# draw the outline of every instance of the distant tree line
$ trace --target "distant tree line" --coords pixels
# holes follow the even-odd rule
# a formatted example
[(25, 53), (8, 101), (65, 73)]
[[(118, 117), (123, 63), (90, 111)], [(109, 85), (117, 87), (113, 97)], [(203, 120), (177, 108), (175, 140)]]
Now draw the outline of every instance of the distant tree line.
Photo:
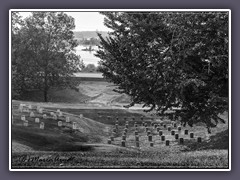
[(78, 43), (82, 45), (92, 45), (93, 47), (93, 45), (97, 46), (100, 45), (100, 39), (95, 38), (91, 37), (93, 38), (85, 39), (87, 38), (79, 39), (78, 38)]

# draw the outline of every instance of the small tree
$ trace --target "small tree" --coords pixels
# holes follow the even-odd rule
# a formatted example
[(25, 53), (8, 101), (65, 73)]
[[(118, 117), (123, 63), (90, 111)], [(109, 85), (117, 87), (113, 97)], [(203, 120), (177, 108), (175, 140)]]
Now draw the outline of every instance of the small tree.
[(25, 19), (24, 23), (17, 33), (13, 34), (15, 38), (14, 43), (14, 55), (12, 59), (16, 67), (14, 72), (18, 78), (21, 82), (21, 89), (24, 90), (38, 88), (44, 92), (44, 101), (48, 101), (48, 92), (50, 88), (55, 86), (60, 87), (69, 87), (73, 86), (73, 82), (71, 81), (71, 77), (74, 72), (78, 71), (81, 66), (81, 62), (79, 58), (75, 53), (74, 48), (78, 45), (75, 39), (72, 31), (75, 27), (73, 18), (62, 12), (33, 12), (31, 16)]

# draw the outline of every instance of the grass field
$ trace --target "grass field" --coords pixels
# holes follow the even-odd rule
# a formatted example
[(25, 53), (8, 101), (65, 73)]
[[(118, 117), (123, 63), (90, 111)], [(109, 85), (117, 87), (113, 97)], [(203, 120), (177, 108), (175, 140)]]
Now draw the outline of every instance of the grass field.
[[(36, 114), (45, 124), (46, 128), (43, 130), (39, 129), (38, 124), (35, 123), (33, 118), (28, 117), (29, 113), (20, 113), (17, 109), (13, 110), (14, 122), (12, 126), (12, 168), (164, 168), (228, 168), (228, 128), (226, 124), (220, 124), (217, 129), (213, 129), (213, 133), (209, 139), (206, 134), (206, 130), (203, 126), (185, 127), (191, 132), (195, 132), (195, 137), (200, 136), (204, 139), (202, 143), (197, 143), (195, 139), (189, 138), (189, 135), (183, 135), (183, 129), (180, 135), (186, 139), (183, 145), (179, 145), (178, 140), (175, 140), (165, 128), (161, 127), (164, 132), (166, 139), (170, 140), (170, 146), (166, 146), (160, 139), (156, 130), (153, 126), (150, 127), (153, 137), (154, 147), (150, 147), (145, 131), (145, 127), (139, 126), (138, 129), (140, 141), (140, 147), (135, 147), (135, 140), (133, 122), (137, 122), (140, 126), (141, 117), (144, 117), (144, 122), (148, 122), (149, 127), (151, 122), (157, 122), (137, 111), (120, 110), (110, 109), (61, 109), (65, 116), (71, 117), (71, 122), (77, 122), (79, 130), (71, 130), (71, 124), (63, 123), (63, 127), (58, 127), (56, 120), (51, 119), (50, 112), (56, 112), (56, 108), (44, 109), (48, 119), (41, 119), (41, 114)], [(129, 120), (129, 127), (126, 138), (126, 147), (121, 147), (121, 137), (124, 127), (124, 123)], [(112, 134), (116, 116), (118, 118), (119, 128), (112, 144), (107, 144), (108, 139)], [(23, 127), (19, 117), (24, 114), (29, 121), (29, 127)], [(80, 119), (78, 114), (83, 114), (85, 118)], [(59, 117), (59, 120), (64, 121), (64, 117)], [(227, 113), (221, 115), (226, 119)], [(132, 120), (133, 116), (136, 119)]]
[[(126, 109), (122, 107), (130, 102), (129, 96), (123, 94), (119, 94), (113, 91), (114, 87), (112, 84), (104, 81), (82, 81), (78, 87), (79, 91), (67, 89), (51, 89), (49, 93), (49, 103), (42, 103), (43, 94), (38, 91), (28, 93), (22, 97), (24, 101), (13, 101), (13, 110), (12, 108), (13, 121), (11, 129), (12, 153), (12, 168), (120, 168), (159, 168), (163, 169), (170, 168), (228, 168), (229, 155), (228, 150), (229, 146), (228, 135), (228, 112), (222, 113), (221, 117), (226, 120), (226, 124), (219, 124), (216, 128), (212, 129), (212, 134), (207, 134), (207, 129), (200, 124), (190, 127), (182, 127), (182, 131), (178, 131), (176, 127), (172, 127), (180, 137), (184, 138), (184, 144), (179, 144), (179, 140), (174, 138), (170, 131), (162, 126), (159, 127), (166, 139), (162, 141), (156, 128), (154, 128), (154, 124), (162, 122), (168, 126), (172, 123), (168, 117), (160, 118), (145, 112), (141, 109)], [(20, 103), (32, 104), (35, 115), (34, 118), (29, 116), (29, 112), (20, 112), (18, 108)], [(155, 145), (151, 148), (145, 128), (142, 124), (143, 122), (147, 124), (153, 137), (152, 141)], [(121, 144), (126, 121), (130, 124), (126, 134), (126, 147), (122, 147)], [(57, 109), (61, 109), (63, 116), (54, 121), (52, 113), (56, 113)], [(135, 121), (138, 125), (139, 147), (136, 147), (135, 134), (136, 127), (134, 127)], [(47, 115), (46, 119), (39, 113), (36, 110), (37, 105), (45, 108), (43, 113)], [(34, 122), (35, 117), (39, 117), (40, 121), (45, 123), (44, 130), (39, 128), (39, 123)], [(194, 132), (194, 138), (184, 134), (184, 129)], [(28, 121), (28, 127), (23, 126), (22, 115), (24, 115)], [(113, 135), (115, 140), (108, 144), (108, 139)], [(118, 128), (114, 134), (116, 119), (118, 122)], [(202, 137), (202, 143), (197, 142), (196, 137)], [(166, 147), (166, 140), (170, 140), (170, 145)], [(62, 126), (58, 127), (58, 121), (62, 121)], [(73, 123), (76, 123), (77, 129), (73, 129)], [(66, 117), (70, 117), (70, 122), (66, 122)], [(79, 118), (81, 113), (84, 118)]]

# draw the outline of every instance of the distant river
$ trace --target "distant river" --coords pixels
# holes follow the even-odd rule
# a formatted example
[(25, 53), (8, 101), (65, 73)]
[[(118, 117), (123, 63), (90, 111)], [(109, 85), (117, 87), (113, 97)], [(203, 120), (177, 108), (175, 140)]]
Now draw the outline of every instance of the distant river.
[[(81, 46), (77, 46), (76, 49), (76, 54), (80, 55), (82, 60), (83, 60), (83, 62), (85, 65), (90, 64), (95, 64), (93, 65), (98, 66), (98, 62), (100, 59), (93, 55), (97, 52), (95, 51), (84, 51), (81, 49), (89, 48), (89, 46), (85, 46), (79, 45)], [(97, 50), (99, 48), (96, 46), (92, 46), (93, 49)]]

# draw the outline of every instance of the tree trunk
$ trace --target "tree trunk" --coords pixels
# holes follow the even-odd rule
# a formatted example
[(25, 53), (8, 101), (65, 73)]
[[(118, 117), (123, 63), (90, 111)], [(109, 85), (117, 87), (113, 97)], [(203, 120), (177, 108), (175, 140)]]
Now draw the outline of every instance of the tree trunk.
[(48, 96), (47, 98), (48, 92), (48, 91), (45, 87), (44, 92), (44, 101), (47, 102), (48, 102)]
[(44, 101), (47, 102), (48, 102), (48, 84), (47, 80), (48, 80), (47, 76), (47, 72), (45, 70), (44, 83)]

